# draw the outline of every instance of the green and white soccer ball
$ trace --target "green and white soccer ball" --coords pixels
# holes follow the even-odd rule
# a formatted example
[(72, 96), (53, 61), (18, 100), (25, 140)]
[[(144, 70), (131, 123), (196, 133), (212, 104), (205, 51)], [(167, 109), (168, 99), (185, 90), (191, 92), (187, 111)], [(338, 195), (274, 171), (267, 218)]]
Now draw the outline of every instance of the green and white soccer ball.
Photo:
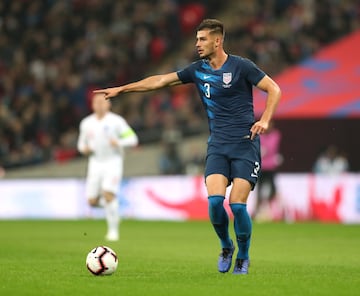
[(87, 256), (86, 260), (86, 264), (87, 268), (92, 274), (97, 276), (102, 275), (109, 275), (113, 274), (116, 270), (118, 265), (118, 258), (115, 252), (110, 248), (106, 246), (98, 246), (90, 251)]

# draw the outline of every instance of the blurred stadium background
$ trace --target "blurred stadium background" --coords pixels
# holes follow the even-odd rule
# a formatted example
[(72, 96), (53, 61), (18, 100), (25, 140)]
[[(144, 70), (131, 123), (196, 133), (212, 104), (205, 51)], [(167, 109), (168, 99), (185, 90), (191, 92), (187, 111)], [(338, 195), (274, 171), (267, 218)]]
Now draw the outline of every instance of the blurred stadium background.
[[(358, 135), (360, 128), (360, 58), (360, 2), (355, 0), (302, 0), (206, 1), (144, 0), (140, 1), (84, 0), (2, 0), (0, 7), (0, 219), (29, 218), (66, 218), (101, 217), (101, 213), (93, 212), (86, 206), (83, 192), (86, 160), (77, 153), (76, 146), (79, 121), (90, 112), (89, 97), (93, 89), (123, 84), (153, 74), (176, 70), (198, 58), (194, 50), (194, 29), (204, 17), (218, 18), (224, 21), (227, 29), (225, 47), (228, 52), (250, 58), (275, 79), (282, 87), (283, 97), (274, 123), (282, 135), (280, 150), (283, 160), (277, 175), (278, 199), (271, 209), (271, 219), (293, 221), (313, 220), (348, 223), (360, 223), (360, 160)], [(207, 122), (200, 101), (192, 86), (180, 86), (146, 94), (128, 94), (113, 102), (113, 111), (123, 115), (134, 128), (140, 137), (140, 146), (127, 152), (125, 164), (125, 177), (119, 197), (123, 217), (142, 219), (206, 219), (206, 196), (201, 175), (207, 135)], [(334, 146), (350, 165), (341, 173), (314, 173), (314, 163), (328, 146)], [(161, 159), (167, 156), (169, 142), (176, 146), (173, 166), (167, 169), (161, 166)], [(255, 110), (258, 115), (264, 104), (264, 96), (255, 91)], [(250, 202), (251, 212), (257, 195), (256, 190)]]

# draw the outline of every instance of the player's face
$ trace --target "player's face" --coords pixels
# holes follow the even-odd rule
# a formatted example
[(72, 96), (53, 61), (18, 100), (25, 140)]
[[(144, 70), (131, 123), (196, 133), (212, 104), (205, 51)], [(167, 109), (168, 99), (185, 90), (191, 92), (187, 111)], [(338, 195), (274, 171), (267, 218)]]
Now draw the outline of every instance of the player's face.
[(92, 108), (95, 113), (101, 116), (102, 115), (109, 111), (110, 107), (110, 101), (105, 99), (103, 94), (95, 94), (92, 100)]
[(214, 54), (218, 44), (218, 38), (219, 38), (216, 34), (212, 34), (211, 35), (210, 30), (202, 30), (197, 32), (196, 41), (196, 47), (200, 58), (209, 58)]

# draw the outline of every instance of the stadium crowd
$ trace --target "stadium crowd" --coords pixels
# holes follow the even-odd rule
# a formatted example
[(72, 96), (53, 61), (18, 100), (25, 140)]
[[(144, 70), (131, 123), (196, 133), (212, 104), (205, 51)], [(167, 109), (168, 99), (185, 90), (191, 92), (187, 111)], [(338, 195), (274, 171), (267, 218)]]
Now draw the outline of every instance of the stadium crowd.
[[(287, 67), (308, 57), (322, 46), (360, 27), (360, 3), (354, 0), (288, 0), (226, 1), (124, 0), (120, 1), (104, 0), (69, 0), (65, 1), (49, 0), (5, 0), (0, 3), (0, 167), (11, 168), (53, 160), (62, 161), (76, 156), (76, 142), (79, 120), (89, 112), (89, 95), (94, 88), (117, 85), (138, 79), (151, 72), (158, 73), (178, 69), (197, 58), (194, 48), (193, 30), (203, 17), (219, 17), (220, 12), (226, 16), (224, 20), (227, 30), (225, 47), (231, 52), (250, 58), (269, 74), (276, 74)], [(200, 101), (191, 86), (183, 86), (148, 94), (137, 94), (125, 95), (123, 100), (114, 101), (114, 111), (122, 114), (139, 135), (142, 143), (161, 139), (161, 134), (174, 125), (180, 127), (183, 135), (193, 134), (203, 130), (205, 118)]]

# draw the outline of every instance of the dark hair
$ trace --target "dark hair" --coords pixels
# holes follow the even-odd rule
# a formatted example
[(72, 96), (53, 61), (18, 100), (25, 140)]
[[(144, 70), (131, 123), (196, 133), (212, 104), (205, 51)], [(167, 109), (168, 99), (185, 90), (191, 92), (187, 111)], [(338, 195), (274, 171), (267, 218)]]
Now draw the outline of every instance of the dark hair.
[(200, 31), (205, 29), (209, 29), (210, 31), (210, 33), (218, 33), (222, 35), (224, 35), (225, 34), (224, 27), (223, 23), (220, 21), (216, 19), (204, 19), (200, 24), (197, 29), (197, 31)]

